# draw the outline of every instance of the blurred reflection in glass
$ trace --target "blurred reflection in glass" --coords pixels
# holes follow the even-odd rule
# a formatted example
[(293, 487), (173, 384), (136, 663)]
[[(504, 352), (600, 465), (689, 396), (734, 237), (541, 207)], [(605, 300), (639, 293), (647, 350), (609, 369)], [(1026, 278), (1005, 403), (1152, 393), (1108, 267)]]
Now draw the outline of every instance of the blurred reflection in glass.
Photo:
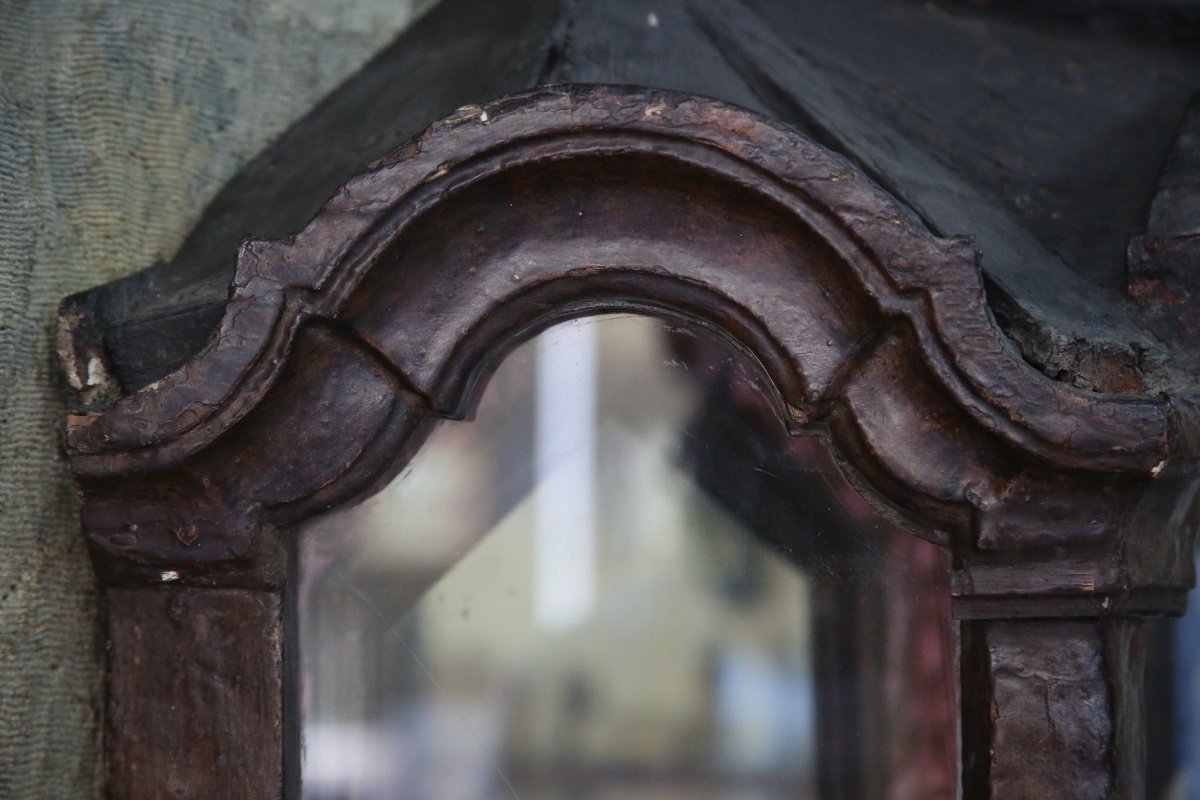
[(561, 324), (508, 355), (490, 381), (472, 422), (442, 422), (390, 486), (356, 506), (333, 511), (301, 530), (298, 599), (302, 668), (303, 796), (309, 800), (551, 800), (776, 800), (817, 797), (934, 800), (955, 796), (955, 675), (945, 559), (939, 550), (889, 525), (847, 486), (820, 441), (785, 434), (761, 371), (752, 360), (706, 330), (637, 317), (607, 317)]

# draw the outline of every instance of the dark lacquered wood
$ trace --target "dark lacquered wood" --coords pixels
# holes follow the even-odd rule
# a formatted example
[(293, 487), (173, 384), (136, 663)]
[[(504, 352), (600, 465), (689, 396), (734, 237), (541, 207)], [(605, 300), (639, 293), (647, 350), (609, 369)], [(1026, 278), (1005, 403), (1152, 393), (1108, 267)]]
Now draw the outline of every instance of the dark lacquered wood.
[[(258, 515), (285, 520), (312, 506), (307, 495), (336, 498), (339, 485), (359, 487), (383, 476), (383, 463), (358, 461), (350, 453), (377, 440), (380, 426), (411, 426), (422, 413), (465, 414), (490, 366), (518, 339), (567, 316), (631, 309), (687, 317), (722, 331), (760, 358), (778, 390), (779, 412), (793, 428), (827, 430), (864, 485), (917, 523), (913, 529), (941, 543), (963, 542), (954, 591), (959, 597), (1054, 596), (1077, 614), (1069, 599), (1120, 604), (1137, 584), (1165, 591), (1139, 598), (1141, 612), (1174, 602), (1169, 590), (1188, 585), (1174, 565), (1130, 560), (1123, 538), (1154, 535), (1126, 524), (1145, 494), (1191, 464), (1189, 433), (1167, 398), (1101, 396), (1051, 381), (1016, 357), (986, 312), (974, 252), (958, 242), (938, 240), (854, 168), (790, 130), (725, 105), (667, 93), (564, 87), (464, 112), (350, 183), (293, 242), (246, 244), (232, 298), (219, 334), (188, 364), (99, 414), (76, 418), (69, 436), (73, 465), (85, 485), (85, 523), (96, 549), (114, 554), (112, 578), (155, 580), (161, 564), (182, 565), (184, 581), (237, 582), (264, 565), (200, 555), (217, 537), (241, 536), (228, 552), (249, 552)], [(357, 393), (340, 391), (355, 379), (329, 377), (333, 343), (357, 352), (380, 382)], [(189, 489), (189, 502), (203, 509), (196, 533), (176, 531), (179, 500), (159, 486), (148, 492), (146, 473)], [(262, 461), (263, 426), (303, 438), (276, 468)], [(303, 478), (299, 466), (331, 446), (348, 452), (325, 472)], [(136, 536), (122, 527), (131, 513), (142, 516)], [(337, 324), (326, 333), (308, 333), (321, 318)], [(1048, 549), (1070, 545), (1081, 548), (1076, 559)], [(331, 423), (378, 414), (358, 427)], [(1172, 498), (1159, 490), (1155, 508), (1171, 508)]]
[(1144, 797), (1143, 715), (1137, 621), (1045, 620), (997, 621), (964, 623), (963, 675), (965, 796), (1038, 800), (1049, 796), (1078, 800)]
[[(1105, 395), (1055, 382), (1022, 360), (988, 314), (975, 250), (968, 241), (935, 238), (909, 210), (849, 163), (789, 128), (720, 102), (675, 93), (614, 87), (560, 86), (460, 111), (347, 183), (306, 228), (287, 241), (250, 241), (241, 248), (233, 291), (215, 337), (179, 369), (114, 403), (85, 406), (72, 420), (66, 443), (83, 495), (83, 521), (102, 579), (110, 585), (208, 587), (216, 607), (247, 590), (280, 590), (287, 571), (280, 534), (289, 524), (376, 486), (402, 465), (434, 419), (467, 415), (492, 367), (516, 342), (560, 320), (603, 311), (633, 311), (686, 319), (717, 330), (760, 361), (775, 388), (775, 413), (792, 432), (827, 435), (856, 485), (885, 513), (951, 553), (954, 608), (972, 621), (963, 658), (967, 796), (1059, 796), (1064, 779), (1078, 784), (1080, 796), (1136, 796), (1123, 761), (1097, 753), (1134, 753), (1138, 728), (1123, 701), (1088, 693), (1061, 701), (1076, 727), (1064, 746), (1072, 761), (1042, 757), (1060, 717), (1044, 714), (1016, 665), (1027, 657), (1064, 676), (1077, 669), (1085, 686), (1124, 684), (1137, 667), (1137, 654), (1090, 659), (1124, 617), (1177, 612), (1193, 576), (1179, 553), (1190, 552), (1199, 425), (1186, 398)], [(112, 757), (129, 768), (159, 759), (158, 741), (134, 717), (112, 711)], [(64, 352), (87, 358), (87, 307), (66, 308)], [(138, 658), (143, 639), (114, 637), (114, 676)], [(150, 702), (136, 684), (115, 683), (111, 704)], [(985, 692), (1005, 713), (998, 728), (979, 709)], [(220, 731), (217, 704), (201, 731)]]
[(110, 648), (107, 713), (108, 797), (132, 800), (163, 800), (167, 798), (221, 798), (231, 800), (270, 800), (281, 797), (283, 769), (282, 628), (281, 605), (278, 593), (242, 589), (143, 588), (112, 588), (107, 591)]
[[(400, 142), (466, 103), (479, 103), (551, 82), (637, 84), (718, 97), (790, 125), (855, 163), (919, 212), (932, 231), (971, 236), (982, 254), (990, 307), (1025, 359), (1058, 380), (1098, 391), (1144, 393), (1181, 387), (1178, 366), (1195, 372), (1194, 348), (1167, 324), (1147, 335), (1147, 317), (1122, 300), (1125, 241), (1146, 231), (1145, 210), (1181, 114), (1200, 82), (1200, 51), (1187, 38), (1196, 32), (1164, 8), (1190, 3), (1053, 0), (1030, 3), (908, 3), (891, 0), (663, 0), (654, 4), (655, 27), (642, 0), (507, 0), (441, 0), (405, 34), (239, 172), (214, 200), (171, 262), (77, 296), (92, 317), (111, 377), (128, 393), (158, 378), (194, 356), (220, 321), (239, 243), (248, 238), (283, 238), (301, 229), (335, 188)], [(1125, 18), (1104, 19), (1118, 5)]]

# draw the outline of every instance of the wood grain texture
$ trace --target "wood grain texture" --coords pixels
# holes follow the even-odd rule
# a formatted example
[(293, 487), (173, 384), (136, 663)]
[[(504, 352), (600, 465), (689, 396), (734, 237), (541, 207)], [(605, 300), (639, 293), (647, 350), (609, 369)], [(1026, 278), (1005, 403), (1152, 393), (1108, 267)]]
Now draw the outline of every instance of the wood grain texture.
[(109, 647), (107, 726), (108, 796), (125, 800), (162, 800), (166, 798), (227, 798), (231, 800), (270, 800), (281, 797), (283, 752), (282, 645), (281, 601), (277, 593), (240, 590), (201, 590), (181, 588), (108, 589)]
[[(1124, 242), (1142, 229), (1144, 210), (1180, 115), (1200, 81), (1200, 51), (1181, 34), (1179, 23), (1160, 15), (1160, 3), (1124, 3), (1127, 20), (1106, 25), (1100, 2), (1078, 3), (1074, 25), (1046, 25), (1067, 2), (1012, 3), (1009, 15), (991, 11), (991, 3), (900, 3), (883, 0), (710, 0), (668, 0), (654, 5), (660, 25), (648, 27), (644, 2), (575, 3), (559, 79), (571, 82), (625, 83), (675, 89), (728, 100), (794, 126), (816, 141), (849, 158), (914, 209), (932, 230), (942, 235), (970, 235), (981, 253), (991, 308), (1026, 358), (1057, 379), (1100, 391), (1136, 393), (1187, 385), (1169, 377), (1180, 362), (1195, 370), (1191, 347), (1149, 335), (1121, 296)], [(1166, 36), (1139, 41), (1133, 30), (1160, 29)]]
[(965, 623), (964, 627), (963, 694), (964, 796), (1013, 800), (1040, 800), (1051, 797), (1073, 800), (1130, 800), (1144, 796), (1143, 718), (1140, 691), (1140, 662), (1136, 641), (1138, 623), (1132, 621), (1104, 624), (1082, 620), (1030, 620)]
[[(786, 0), (661, 0), (651, 26), (642, 0), (593, 3), (558, 0), (444, 0), (435, 11), (248, 166), (213, 204), (173, 261), (92, 294), (117, 375), (128, 392), (162, 375), (199, 350), (218, 321), (234, 266), (228, 256), (245, 237), (282, 237), (301, 228), (338, 184), (399, 141), (459, 106), (553, 82), (649, 85), (719, 98), (787, 123), (852, 160), (913, 207), (935, 233), (971, 235), (982, 253), (989, 304), (1026, 359), (1055, 379), (1095, 390), (1134, 393), (1185, 387), (1194, 347), (1148, 335), (1136, 307), (1123, 301), (1123, 248), (1128, 237), (1143, 230), (1145, 208), (1180, 115), (1200, 79), (1200, 59), (1184, 28), (1157, 4), (1084, 3), (1063, 16), (1064, 1), (998, 11), (1003, 4), (895, 3), (890, 0), (810, 0), (801, 6)], [(1119, 4), (1128, 17), (1119, 24), (1104, 19)]]
[[(1066, 780), (1079, 798), (1106, 797), (1135, 781), (1128, 739), (1137, 728), (1134, 694), (1109, 694), (1108, 686), (1136, 680), (1137, 649), (1108, 636), (1120, 618), (1176, 612), (1193, 577), (1172, 555), (1190, 550), (1196, 501), (1197, 420), (1168, 397), (1090, 393), (1049, 379), (1014, 352), (988, 312), (976, 252), (967, 242), (934, 237), (911, 211), (849, 163), (790, 128), (720, 102), (683, 94), (630, 87), (557, 86), (461, 110), (350, 180), (307, 227), (286, 241), (250, 241), (241, 246), (233, 290), (217, 333), (197, 356), (143, 389), (73, 418), (66, 444), (84, 496), (84, 521), (99, 573), (109, 585), (179, 584), (210, 589), (214, 612), (247, 590), (280, 590), (286, 574), (281, 533), (289, 523), (370, 490), (404, 464), (434, 420), (470, 414), (493, 367), (515, 344), (559, 321), (600, 312), (633, 312), (685, 319), (713, 329), (758, 360), (771, 382), (774, 414), (789, 432), (828, 435), (851, 480), (882, 509), (952, 554), (951, 592), (974, 633), (964, 638), (964, 746), (968, 787), (997, 797), (1053, 797)], [(74, 305), (64, 316), (68, 353), (86, 352), (86, 306)], [(120, 685), (113, 702), (136, 702), (134, 685)]]
[[(920, 357), (958, 405), (966, 406), (978, 422), (1040, 455), (1076, 456), (1076, 464), (1144, 474), (1165, 464), (1169, 454), (1165, 405), (1147, 398), (1120, 399), (1074, 391), (1041, 378), (1009, 349), (982, 304), (983, 288), (972, 248), (933, 238), (908, 211), (849, 164), (787, 128), (724, 105), (681, 95), (563, 88), (468, 111), (441, 124), (345, 186), (293, 243), (251, 242), (242, 247), (233, 296), (219, 333), (193, 361), (68, 434), (77, 470), (99, 474), (153, 460), (163, 463), (197, 448), (244, 412), (253, 397), (269, 388), (296, 319), (305, 314), (333, 315), (364, 275), (424, 209), (502, 170), (537, 173), (537, 163), (638, 150), (686, 172), (693, 160), (710, 182), (753, 187), (757, 207), (779, 204), (815, 244), (833, 251), (835, 260), (850, 267), (854, 283), (836, 294), (843, 304), (864, 291), (873, 297), (877, 313), (904, 319), (912, 326)], [(860, 316), (848, 307), (823, 314), (831, 322)], [(807, 359), (837, 360), (810, 344)], [(481, 272), (477, 280), (499, 279), (499, 269)], [(546, 260), (529, 265), (536, 271), (551, 269)], [(297, 292), (308, 289), (318, 296), (302, 300)], [(506, 295), (525, 290), (526, 286), (506, 286)], [(769, 252), (758, 262), (777, 266)], [(235, 385), (242, 389), (236, 401), (229, 395)]]
[[(240, 252), (234, 289), (220, 329), (203, 351), (176, 371), (98, 413), (77, 417), (67, 438), (74, 468), (85, 484), (87, 524), (110, 580), (155, 580), (160, 565), (193, 561), (183, 580), (262, 586), (269, 568), (251, 558), (261, 509), (288, 506), (299, 513), (309, 495), (345, 496), (383, 478), (385, 458), (362, 462), (349, 454), (332, 473), (304, 477), (320, 446), (291, 452), (285, 467), (274, 468), (248, 432), (264, 425), (283, 431), (311, 428), (313, 410), (305, 392), (323, 393), (327, 419), (364, 414), (374, 397), (408, 421), (386, 424), (416, 431), (425, 417), (466, 414), (491, 366), (518, 340), (569, 316), (617, 310), (685, 317), (722, 332), (761, 360), (778, 393), (778, 411), (793, 429), (816, 428), (830, 434), (863, 488), (914, 520), (913, 530), (943, 544), (962, 542), (955, 592), (962, 597), (1077, 596), (1120, 605), (1131, 590), (1152, 586), (1170, 610), (1188, 579), (1160, 560), (1132, 558), (1149, 531), (1125, 526), (1143, 494), (1192, 468), (1194, 438), (1166, 398), (1100, 395), (1049, 380), (1013, 352), (987, 312), (974, 249), (932, 236), (911, 212), (849, 164), (789, 128), (715, 101), (653, 90), (563, 86), (462, 110), (350, 181), (305, 229), (286, 242), (248, 242)], [(323, 352), (336, 341), (364, 355), (384, 394), (340, 392)], [(155, 482), (175, 483), (203, 509), (185, 547), (151, 545), (188, 504)], [(340, 433), (338, 445), (364, 451), (377, 438), (369, 426)], [(321, 320), (337, 324), (300, 355), (296, 343)], [(130, 537), (125, 516), (136, 505), (140, 535)], [(1168, 509), (1185, 499), (1159, 490), (1156, 503)], [(1083, 553), (1075, 563), (1048, 549), (1071, 546)], [(285, 471), (288, 498), (276, 497)]]
[[(178, 467), (146, 475), (85, 497), (81, 516), (90, 538), (96, 571), (104, 582), (162, 582), (163, 571), (171, 571), (175, 580), (196, 585), (231, 584), (255, 588), (280, 588), (287, 567), (278, 538), (278, 524), (355, 496), (402, 462), (405, 451), (420, 444), (420, 425), (427, 416), (422, 404), (370, 351), (330, 327), (313, 325), (299, 335), (292, 357), (283, 369), (276, 391), (213, 447)], [(303, 424), (292, 417), (292, 411), (303, 409)]]

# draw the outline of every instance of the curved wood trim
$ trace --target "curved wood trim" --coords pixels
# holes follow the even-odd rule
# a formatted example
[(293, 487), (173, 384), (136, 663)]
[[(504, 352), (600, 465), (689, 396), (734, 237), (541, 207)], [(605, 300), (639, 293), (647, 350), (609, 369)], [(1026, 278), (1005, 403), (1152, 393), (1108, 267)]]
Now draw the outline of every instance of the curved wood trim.
[[(1184, 438), (1165, 399), (1094, 394), (1053, 381), (1022, 361), (990, 318), (975, 251), (967, 240), (938, 240), (904, 207), (850, 164), (782, 125), (720, 102), (675, 93), (619, 87), (565, 85), (462, 110), (346, 184), (305, 229), (287, 242), (247, 242), (241, 249), (231, 298), (221, 327), (205, 349), (183, 367), (95, 416), (75, 418), (67, 440), (73, 466), (84, 487), (84, 518), (103, 577), (119, 581), (156, 581), (165, 565), (181, 566), (184, 581), (270, 587), (283, 579), (269, 527), (355, 495), (393, 470), (399, 449), (414, 446), (432, 418), (465, 415), (490, 367), (517, 340), (568, 316), (628, 309), (683, 317), (720, 331), (763, 364), (791, 428), (825, 430), (864, 484), (916, 521), (916, 532), (960, 552), (956, 592), (964, 597), (1122, 593), (1139, 580), (1124, 568), (1128, 518)], [(1086, 551), (1070, 569), (1041, 570), (1052, 551), (1069, 544)], [(1176, 587), (1178, 576), (1159, 565), (1152, 585)], [(1015, 565), (1011, 552), (1035, 554)]]
[(702, 164), (717, 179), (737, 181), (785, 205), (802, 225), (814, 227), (886, 311), (905, 316), (913, 324), (923, 358), (954, 397), (978, 422), (1018, 445), (1070, 467), (1148, 474), (1167, 458), (1167, 414), (1163, 402), (1091, 394), (1048, 380), (1017, 357), (987, 314), (974, 253), (966, 242), (937, 240), (904, 208), (851, 165), (790, 129), (721, 103), (672, 93), (607, 87), (561, 87), (462, 111), (346, 185), (304, 231), (287, 243), (249, 242), (240, 252), (233, 296), (219, 334), (187, 365), (71, 430), (69, 443), (80, 472), (97, 475), (171, 463), (205, 445), (253, 407), (274, 381), (298, 320), (309, 315), (331, 316), (375, 262), (402, 235), (409, 222), (474, 181), (544, 160), (645, 149), (659, 155)]
[[(604, 311), (633, 311), (681, 317), (716, 330), (761, 362), (789, 430), (826, 433), (863, 493), (914, 521), (912, 530), (951, 550), (954, 611), (963, 619), (963, 788), (980, 796), (1047, 796), (1069, 784), (1074, 798), (1140, 794), (1137, 622), (1123, 618), (1178, 612), (1191, 576), (1191, 542), (1200, 514), (1196, 469), (1200, 424), (1193, 400), (1099, 395), (1054, 382), (1020, 360), (987, 312), (977, 254), (968, 241), (936, 239), (907, 209), (846, 162), (789, 129), (719, 102), (679, 94), (620, 87), (556, 87), (459, 112), (349, 182), (305, 229), (287, 242), (247, 242), (241, 249), (229, 305), (215, 338), (185, 366), (98, 414), (73, 418), (67, 447), (82, 489), (84, 526), (110, 605), (110, 792), (128, 798), (180, 781), (216, 791), (242, 784), (258, 795), (278, 793), (286, 771), (282, 604), (288, 562), (279, 535), (288, 524), (367, 492), (399, 468), (437, 419), (467, 415), (492, 367), (513, 343), (561, 319)], [(259, 743), (251, 772), (212, 766), (245, 748), (247, 736)], [(65, 338), (86, 321), (66, 316)], [(168, 678), (175, 692), (150, 691)]]

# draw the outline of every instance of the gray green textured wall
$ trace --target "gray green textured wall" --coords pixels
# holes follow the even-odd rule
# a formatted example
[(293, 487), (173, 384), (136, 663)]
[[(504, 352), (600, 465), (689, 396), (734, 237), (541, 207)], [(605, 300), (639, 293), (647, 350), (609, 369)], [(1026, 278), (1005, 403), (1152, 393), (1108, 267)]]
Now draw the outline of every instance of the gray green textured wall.
[(250, 157), (397, 34), (425, 0), (0, 0), (0, 797), (15, 800), (97, 797), (102, 767), (100, 756), (102, 646), (95, 587), (78, 528), (76, 503), (59, 445), (66, 398), (53, 353), (54, 316), (62, 296), (108, 281), (170, 257), (215, 191)]

